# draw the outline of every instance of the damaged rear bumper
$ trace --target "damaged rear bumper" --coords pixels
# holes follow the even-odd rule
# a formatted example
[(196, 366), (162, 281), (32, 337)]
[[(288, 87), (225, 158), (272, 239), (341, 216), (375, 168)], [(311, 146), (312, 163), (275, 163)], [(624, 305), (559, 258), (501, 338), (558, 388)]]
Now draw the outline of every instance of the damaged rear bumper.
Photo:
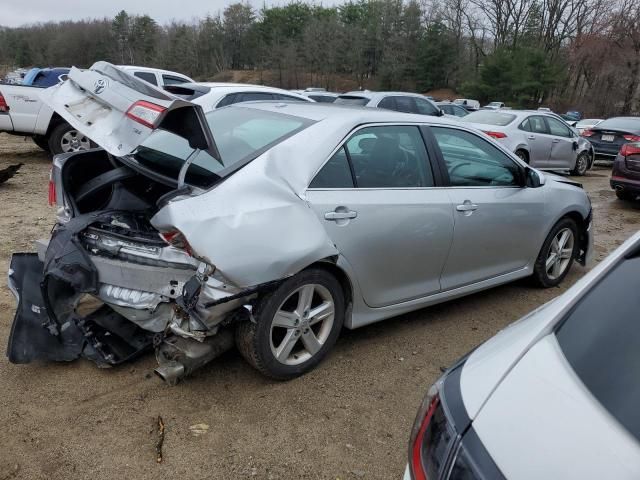
[[(70, 361), (83, 356), (101, 366), (117, 365), (155, 348), (160, 367), (157, 372), (172, 385), (181, 376), (187, 374), (230, 348), (233, 342), (227, 325), (242, 315), (246, 319), (250, 309), (243, 308), (256, 294), (256, 289), (240, 289), (226, 282), (204, 264), (182, 252), (171, 251), (174, 247), (131, 239), (117, 233), (95, 227), (114, 221), (115, 214), (102, 212), (75, 218), (63, 225), (57, 225), (49, 242), (41, 242), (38, 246), (39, 254), (18, 253), (13, 255), (9, 272), (9, 285), (18, 302), (6, 354), (12, 363), (28, 363), (32, 361)], [(127, 219), (118, 216), (117, 226), (121, 227)]]

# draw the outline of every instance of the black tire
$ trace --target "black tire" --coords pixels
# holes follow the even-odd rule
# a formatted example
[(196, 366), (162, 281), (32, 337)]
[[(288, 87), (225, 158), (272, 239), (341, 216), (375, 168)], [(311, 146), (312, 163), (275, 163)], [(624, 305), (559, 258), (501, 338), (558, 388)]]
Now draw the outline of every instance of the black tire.
[(527, 164), (529, 164), (529, 156), (527, 151), (520, 149), (515, 152), (515, 153), (519, 158)]
[[(255, 321), (244, 321), (236, 327), (236, 345), (241, 354), (253, 367), (266, 376), (279, 380), (287, 380), (300, 376), (314, 368), (327, 354), (338, 338), (344, 321), (345, 311), (344, 293), (338, 280), (326, 270), (315, 268), (301, 272), (286, 280), (274, 291), (263, 295), (257, 302), (252, 312)], [(286, 309), (287, 302), (295, 300), (296, 290), (306, 286), (315, 285), (323, 287), (333, 300), (333, 322), (329, 324), (324, 332), (326, 339), (320, 348), (306, 360), (296, 364), (287, 364), (279, 360), (272, 349), (272, 339), (279, 331), (272, 331), (272, 323), (276, 314), (281, 308)], [(295, 358), (296, 346), (306, 349), (302, 336), (298, 336), (293, 342), (295, 346), (290, 350)], [(303, 326), (301, 322), (297, 335), (302, 335)], [(289, 330), (279, 327), (273, 327), (279, 330), (285, 330), (289, 335)], [(300, 355), (304, 358), (310, 352), (306, 351)], [(317, 294), (314, 289), (313, 297), (315, 300)], [(291, 335), (297, 329), (291, 328)], [(300, 303), (300, 296), (296, 299)], [(281, 345), (285, 344), (283, 339)]]
[(32, 137), (32, 138), (35, 144), (40, 148), (46, 152), (50, 152), (49, 147), (48, 138), (45, 136), (40, 135), (36, 135)]
[(64, 142), (64, 138), (67, 133), (76, 131), (72, 126), (65, 122), (63, 122), (55, 126), (49, 134), (48, 141), (49, 151), (54, 155), (65, 153), (72, 151), (78, 151), (85, 150), (89, 148), (95, 148), (96, 144), (88, 139), (83, 135), (78, 135), (86, 140), (86, 146), (72, 150), (65, 149)]
[(633, 196), (628, 192), (623, 190), (616, 190), (615, 193), (618, 199), (625, 201), (629, 201), (633, 200)]
[(576, 176), (581, 176), (585, 175), (589, 167), (590, 160), (588, 152), (583, 152), (578, 155), (574, 169), (571, 171), (571, 175)]
[[(538, 286), (546, 288), (558, 286), (569, 272), (579, 251), (579, 244), (578, 229), (575, 221), (570, 218), (565, 217), (557, 222), (551, 230), (544, 242), (534, 266), (533, 280)], [(552, 245), (555, 238), (559, 233), (565, 229), (569, 229), (573, 236), (573, 246), (569, 260), (563, 270), (558, 276), (554, 277), (549, 273), (546, 265), (547, 261), (551, 254)]]

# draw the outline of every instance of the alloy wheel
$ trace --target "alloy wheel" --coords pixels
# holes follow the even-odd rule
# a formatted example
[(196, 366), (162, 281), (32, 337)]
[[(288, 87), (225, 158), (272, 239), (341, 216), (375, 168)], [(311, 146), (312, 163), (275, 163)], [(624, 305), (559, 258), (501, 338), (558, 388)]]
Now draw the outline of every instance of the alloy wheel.
[(279, 362), (288, 365), (296, 365), (307, 361), (320, 350), (331, 334), (335, 313), (334, 299), (327, 288), (319, 284), (305, 284), (291, 293), (279, 307), (271, 322), (270, 337), (270, 345), (272, 353)]
[(66, 153), (87, 150), (91, 148), (91, 143), (89, 139), (85, 136), (81, 134), (76, 130), (69, 130), (61, 137), (60, 144), (61, 150)]
[(572, 259), (574, 244), (574, 235), (570, 228), (562, 228), (555, 236), (551, 243), (545, 264), (545, 269), (549, 279), (554, 280), (558, 278), (564, 273)]

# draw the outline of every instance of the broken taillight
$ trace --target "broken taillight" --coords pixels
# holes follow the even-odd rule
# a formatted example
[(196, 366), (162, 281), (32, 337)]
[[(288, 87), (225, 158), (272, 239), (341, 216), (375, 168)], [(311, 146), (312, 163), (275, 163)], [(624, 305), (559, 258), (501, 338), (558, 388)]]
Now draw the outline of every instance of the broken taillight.
[(493, 138), (498, 139), (506, 138), (507, 136), (506, 134), (502, 132), (490, 131), (483, 131), (485, 134)]
[(0, 112), (4, 113), (8, 113), (10, 109), (10, 108), (1, 92), (0, 95)]
[(143, 125), (147, 126), (148, 128), (155, 129), (159, 122), (161, 115), (167, 108), (149, 102), (140, 100), (134, 103), (126, 112), (126, 116)]
[(183, 233), (176, 229), (177, 230), (173, 230), (165, 232), (160, 232), (161, 238), (168, 244), (174, 247), (184, 251), (190, 255), (192, 255), (192, 249), (190, 245), (186, 239)]
[(55, 184), (53, 177), (53, 171), (51, 168), (50, 172), (48, 190), (48, 202), (49, 206), (54, 206), (57, 202), (57, 198)]
[(589, 137), (593, 136), (595, 132), (589, 129), (585, 129), (581, 134), (581, 136), (585, 137)]

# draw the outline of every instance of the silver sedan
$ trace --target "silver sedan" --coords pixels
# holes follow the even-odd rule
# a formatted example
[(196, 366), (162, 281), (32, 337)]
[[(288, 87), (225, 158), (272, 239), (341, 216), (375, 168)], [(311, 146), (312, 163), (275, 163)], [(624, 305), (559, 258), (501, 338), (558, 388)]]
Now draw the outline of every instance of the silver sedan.
[(557, 115), (551, 112), (542, 111), (512, 110), (481, 110), (459, 119), (484, 132), (488, 135), (497, 140), (531, 166), (542, 169), (556, 170), (570, 172), (574, 175), (584, 175), (591, 166), (594, 160), (594, 153), (592, 145)]
[(39, 254), (16, 254), (12, 261), (10, 283), (19, 300), (8, 351), (11, 362), (22, 363), (37, 359), (66, 360), (83, 356), (102, 364), (118, 364), (153, 346), (160, 364), (157, 373), (171, 383), (236, 344), (243, 356), (260, 372), (277, 379), (289, 379), (309, 371), (327, 355), (343, 327), (351, 329), (528, 276), (544, 287), (556, 286), (564, 279), (575, 260), (584, 264), (591, 249), (591, 205), (581, 185), (534, 170), (489, 137), (452, 120), (387, 111), (296, 102), (256, 102), (222, 108), (203, 115), (200, 107), (142, 85), (105, 63), (89, 71), (71, 70), (69, 81), (45, 93), (46, 101), (64, 118), (104, 148), (55, 158), (50, 193), (58, 208), (58, 222), (50, 239), (39, 243)]

